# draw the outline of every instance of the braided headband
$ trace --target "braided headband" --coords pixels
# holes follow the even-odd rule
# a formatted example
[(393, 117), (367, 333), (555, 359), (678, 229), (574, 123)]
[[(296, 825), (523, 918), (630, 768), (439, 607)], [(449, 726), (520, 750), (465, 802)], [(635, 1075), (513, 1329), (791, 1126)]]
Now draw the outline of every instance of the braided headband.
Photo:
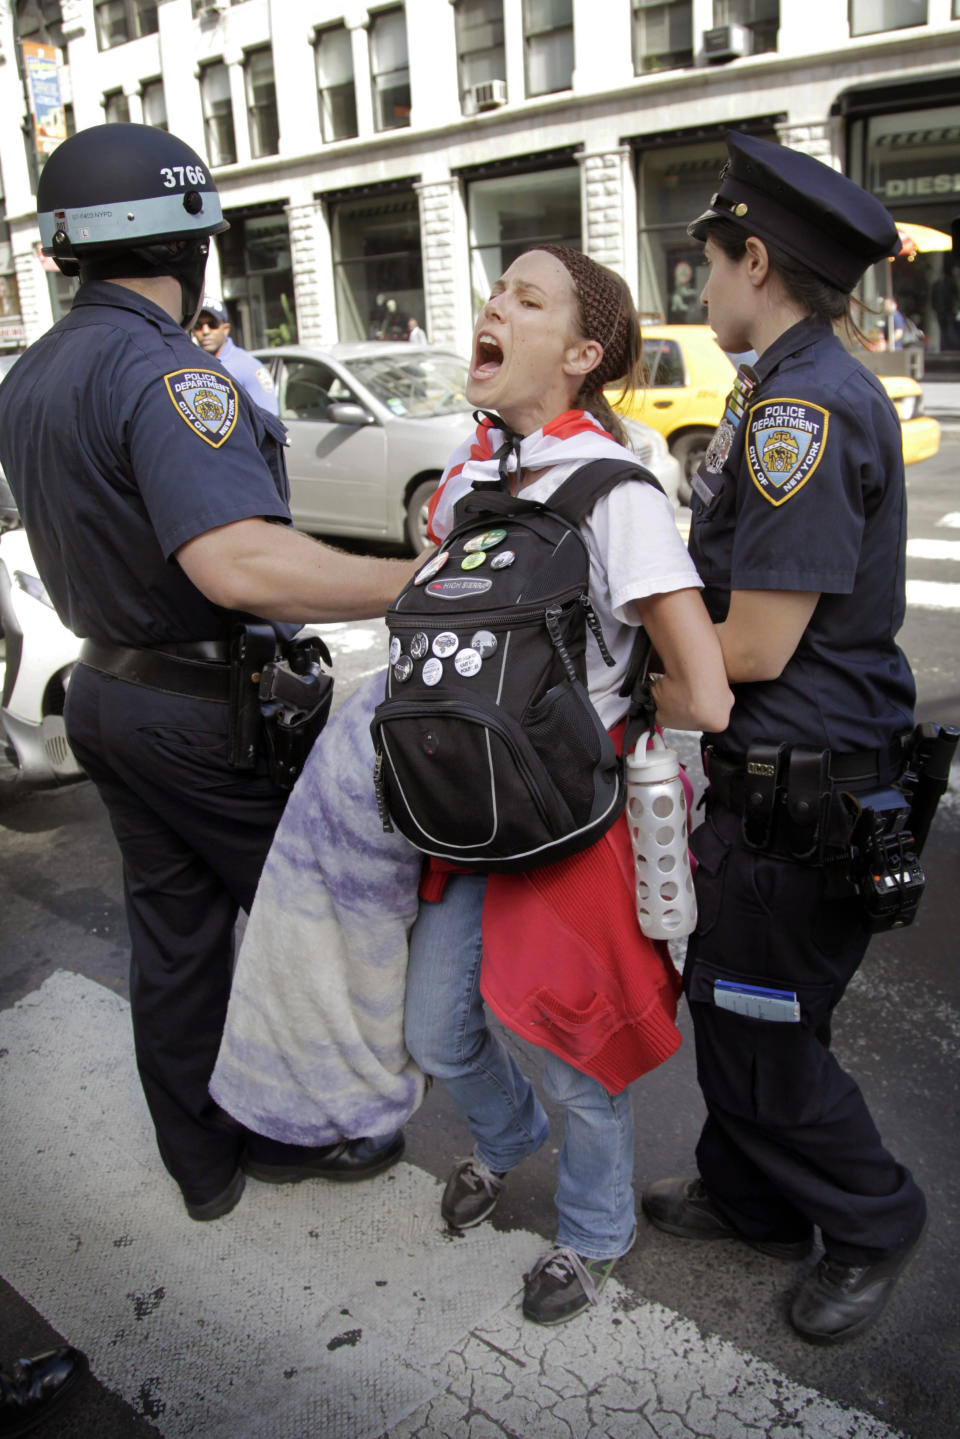
[(585, 379), (583, 389), (588, 392), (600, 390), (605, 385), (623, 376), (627, 368), (627, 341), (629, 329), (629, 300), (625, 285), (618, 277), (578, 250), (550, 243), (530, 247), (550, 253), (561, 262), (571, 276), (579, 300), (585, 338), (595, 340), (603, 346), (603, 357), (599, 365)]

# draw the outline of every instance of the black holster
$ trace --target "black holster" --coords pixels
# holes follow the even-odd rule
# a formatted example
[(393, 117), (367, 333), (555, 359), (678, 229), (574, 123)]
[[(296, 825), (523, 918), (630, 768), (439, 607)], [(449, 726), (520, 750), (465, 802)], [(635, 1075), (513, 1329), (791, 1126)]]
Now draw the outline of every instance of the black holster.
[(328, 718), (332, 700), (333, 678), (320, 664), (333, 664), (326, 646), (316, 635), (279, 645), (271, 625), (237, 625), (232, 647), (228, 762), (238, 769), (253, 769), (264, 749), (271, 778), (280, 789), (290, 789), (301, 772), (313, 743)]

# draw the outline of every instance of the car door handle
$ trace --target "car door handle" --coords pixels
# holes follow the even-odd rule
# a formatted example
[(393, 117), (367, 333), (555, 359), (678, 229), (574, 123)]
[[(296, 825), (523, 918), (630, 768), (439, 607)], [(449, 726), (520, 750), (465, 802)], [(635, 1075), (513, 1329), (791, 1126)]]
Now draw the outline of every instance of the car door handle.
[(666, 399), (662, 400), (656, 400), (653, 402), (655, 408), (668, 408), (672, 406), (674, 402), (672, 399)]

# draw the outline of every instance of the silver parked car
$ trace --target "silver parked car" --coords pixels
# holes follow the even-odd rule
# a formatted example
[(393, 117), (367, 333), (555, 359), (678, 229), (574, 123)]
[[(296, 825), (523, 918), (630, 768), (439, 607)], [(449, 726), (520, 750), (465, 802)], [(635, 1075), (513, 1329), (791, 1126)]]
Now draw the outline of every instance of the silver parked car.
[[(288, 431), (287, 465), (291, 484), (291, 508), (295, 526), (308, 532), (332, 536), (348, 536), (401, 544), (415, 551), (425, 548), (427, 505), (452, 452), (474, 430), (473, 407), (465, 397), (467, 361), (449, 351), (404, 342), (339, 343), (325, 350), (287, 345), (255, 352), (272, 373), (279, 399), (279, 414)], [(631, 445), (641, 462), (654, 473), (675, 505), (680, 471), (662, 438), (651, 427), (632, 421), (627, 424)]]

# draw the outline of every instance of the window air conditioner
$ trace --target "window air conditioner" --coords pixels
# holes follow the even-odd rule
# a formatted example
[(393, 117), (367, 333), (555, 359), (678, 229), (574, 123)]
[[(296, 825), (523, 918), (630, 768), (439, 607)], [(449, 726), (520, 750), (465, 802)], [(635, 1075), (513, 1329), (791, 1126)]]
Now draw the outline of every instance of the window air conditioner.
[(505, 81), (501, 79), (494, 79), (474, 85), (470, 89), (470, 94), (474, 108), (478, 111), (499, 107), (507, 102), (507, 89)]
[(729, 61), (752, 53), (752, 32), (744, 26), (732, 24), (711, 29), (703, 32), (703, 55), (706, 63), (720, 63)]

